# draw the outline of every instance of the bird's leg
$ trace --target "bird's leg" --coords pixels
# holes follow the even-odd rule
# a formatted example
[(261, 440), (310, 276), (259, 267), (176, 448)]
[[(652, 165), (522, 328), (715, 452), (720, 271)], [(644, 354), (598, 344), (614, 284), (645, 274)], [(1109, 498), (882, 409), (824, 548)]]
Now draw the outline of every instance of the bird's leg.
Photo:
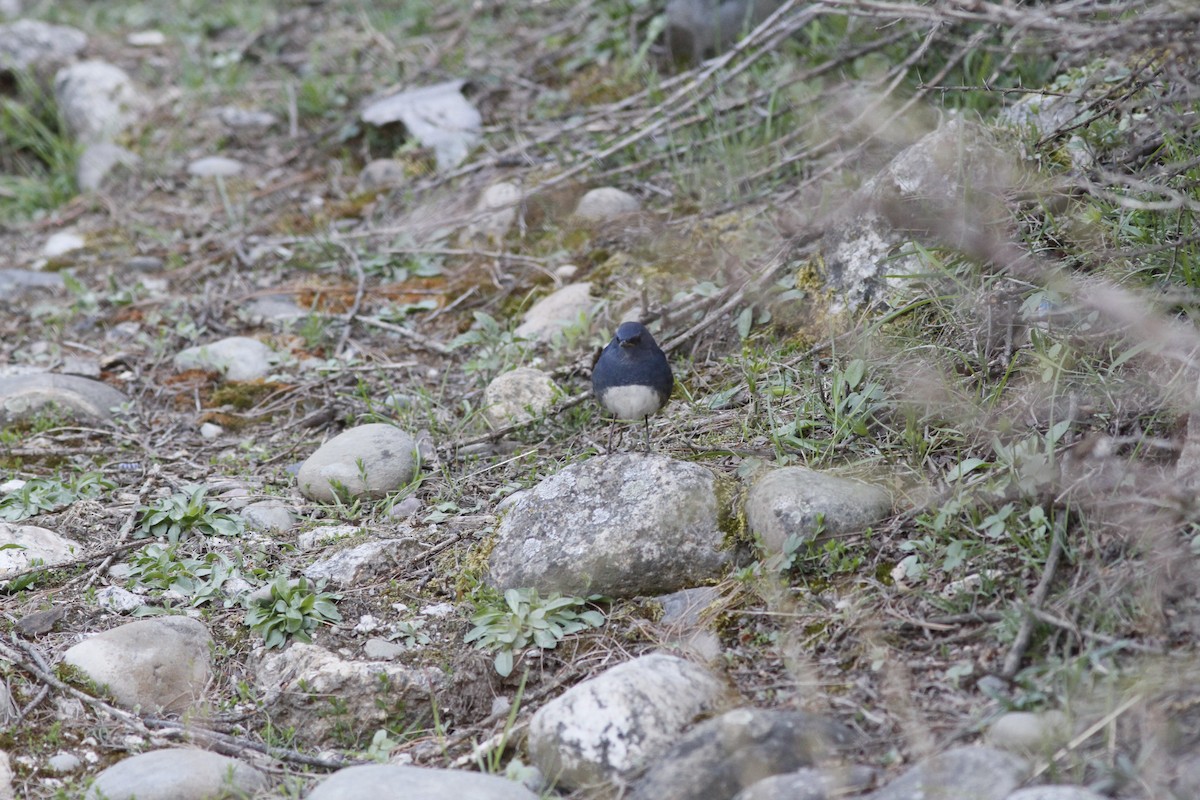
[(610, 421), (608, 433), (608, 439), (606, 449), (606, 453), (611, 454), (612, 453), (613, 437), (613, 433), (616, 422), (615, 418)]
[(649, 415), (644, 416), (644, 448), (646, 453), (650, 453), (650, 442), (649, 419)]

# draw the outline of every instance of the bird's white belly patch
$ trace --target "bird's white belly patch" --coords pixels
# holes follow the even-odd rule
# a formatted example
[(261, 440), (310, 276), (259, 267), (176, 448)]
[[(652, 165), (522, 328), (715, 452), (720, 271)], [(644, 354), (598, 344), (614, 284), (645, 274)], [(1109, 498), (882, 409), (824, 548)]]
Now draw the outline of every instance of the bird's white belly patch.
[(649, 387), (637, 385), (611, 387), (604, 392), (600, 399), (603, 406), (615, 415), (618, 419), (639, 421), (658, 410), (660, 406), (659, 398), (656, 392)]

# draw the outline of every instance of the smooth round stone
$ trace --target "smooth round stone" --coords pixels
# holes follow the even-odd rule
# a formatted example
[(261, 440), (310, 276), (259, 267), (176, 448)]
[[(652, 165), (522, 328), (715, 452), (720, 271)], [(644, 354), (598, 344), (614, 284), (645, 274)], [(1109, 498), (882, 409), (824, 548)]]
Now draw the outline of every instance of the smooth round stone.
[(622, 190), (612, 187), (601, 187), (589, 191), (580, 199), (575, 210), (576, 217), (590, 221), (603, 221), (639, 211), (641, 207), (640, 201), (632, 195)]
[(71, 252), (84, 248), (86, 244), (84, 237), (72, 231), (61, 231), (51, 235), (44, 244), (42, 250), (42, 255), (48, 258), (56, 258)]
[(295, 515), (287, 504), (278, 500), (263, 500), (248, 505), (239, 512), (249, 529), (273, 533), (279, 533), (289, 530), (295, 522)]
[(1055, 749), (1068, 741), (1071, 735), (1071, 726), (1065, 714), (1055, 709), (1041, 713), (1021, 712), (1006, 713), (995, 720), (985, 734), (985, 740), (991, 745), (1008, 750), (1026, 753), (1034, 753)]
[(203, 800), (223, 796), (232, 788), (240, 796), (251, 794), (266, 787), (267, 779), (261, 772), (233, 758), (195, 748), (178, 748), (151, 751), (127, 758), (101, 771), (87, 793), (84, 800)]
[(342, 491), (352, 497), (363, 496), (377, 498), (397, 489), (412, 479), (416, 470), (416, 442), (411, 435), (397, 427), (383, 423), (373, 423), (349, 429), (323, 444), (300, 467), (297, 478), (300, 491), (311, 499), (323, 502), (333, 502)]
[(264, 377), (269, 374), (275, 353), (269, 346), (259, 340), (247, 337), (233, 336), (210, 343), (191, 347), (179, 352), (174, 359), (175, 367), (180, 370), (199, 369), (220, 372), (229, 380), (246, 381)]
[(82, 763), (81, 759), (73, 754), (60, 752), (47, 759), (46, 765), (49, 770), (57, 774), (63, 774), (75, 772), (82, 767)]
[(474, 772), (399, 765), (362, 765), (339, 770), (319, 784), (308, 796), (306, 800), (364, 800), (369, 797), (378, 800), (536, 800), (537, 796), (520, 785), (501, 777)]
[(819, 535), (832, 535), (860, 530), (887, 516), (891, 508), (890, 497), (882, 488), (858, 481), (800, 467), (785, 467), (769, 471), (753, 485), (748, 493), (745, 512), (750, 531), (761, 536), (765, 550), (770, 553), (783, 552), (788, 538), (794, 535), (802, 541), (811, 541)]
[(193, 161), (186, 167), (189, 174), (199, 177), (233, 177), (242, 173), (244, 169), (244, 164), (238, 160), (222, 156), (208, 156)]
[(97, 683), (106, 685), (117, 703), (126, 708), (142, 707), (147, 710), (183, 712), (201, 698), (210, 676), (212, 639), (203, 623), (189, 617), (170, 616), (129, 623), (97, 634), (67, 649), (62, 661), (81, 670)]
[(112, 139), (126, 129), (137, 119), (145, 97), (134, 85), (129, 75), (117, 66), (101, 61), (92, 60), (75, 63), (61, 69), (55, 76), (55, 97), (68, 128), (77, 141), (85, 144)]
[(591, 294), (591, 282), (581, 282), (567, 285), (540, 300), (526, 312), (523, 322), (514, 331), (515, 336), (526, 339), (545, 342), (550, 340), (554, 334), (569, 326), (577, 324), (591, 313), (593, 301)]
[(549, 375), (537, 369), (522, 367), (501, 374), (491, 381), (484, 391), (484, 413), (490, 423), (496, 427), (527, 422), (541, 416), (553, 403), (554, 398), (560, 391)]
[(377, 159), (368, 163), (360, 173), (357, 188), (358, 192), (365, 192), (407, 185), (411, 180), (404, 163), (395, 159)]

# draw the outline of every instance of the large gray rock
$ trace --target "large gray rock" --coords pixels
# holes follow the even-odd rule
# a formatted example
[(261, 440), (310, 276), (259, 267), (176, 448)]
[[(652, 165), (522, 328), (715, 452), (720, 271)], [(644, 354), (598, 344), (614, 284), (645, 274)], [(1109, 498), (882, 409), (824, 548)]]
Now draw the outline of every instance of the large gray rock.
[(402, 715), (407, 724), (418, 725), (431, 707), (433, 694), (444, 684), (445, 676), (441, 670), (430, 667), (412, 667), (392, 662), (344, 660), (323, 647), (294, 641), (286, 649), (265, 651), (254, 673), (257, 686), (263, 696), (273, 725), (293, 727), (299, 739), (308, 746), (328, 746), (336, 742), (339, 746), (366, 746), (378, 729), (394, 723), (397, 715)]
[(210, 676), (212, 639), (203, 623), (185, 616), (169, 616), (129, 623), (93, 636), (68, 649), (64, 655), (63, 662), (81, 670), (92, 680), (107, 687), (118, 704), (130, 708), (171, 712), (183, 712), (200, 700)]
[(87, 44), (86, 33), (71, 27), (51, 24), (31, 19), (20, 19), (13, 22), (0, 25), (0, 73), (12, 73), (25, 71), (40, 66), (65, 63), (76, 56)]
[(555, 397), (560, 391), (549, 375), (537, 369), (522, 367), (501, 374), (492, 380), (484, 390), (484, 413), (490, 423), (497, 427), (529, 421), (544, 413), (553, 403)]
[(537, 796), (517, 783), (499, 777), (473, 772), (389, 764), (350, 767), (338, 771), (323, 781), (307, 796), (307, 800), (362, 800), (367, 797), (382, 800), (536, 800)]
[(51, 373), (36, 373), (0, 378), (0, 425), (4, 425), (49, 411), (62, 414), (73, 419), (107, 420), (112, 418), (114, 410), (129, 401), (124, 394), (102, 382), (81, 377)]
[(297, 476), (299, 490), (310, 499), (332, 503), (343, 490), (352, 497), (378, 498), (401, 487), (413, 478), (417, 464), (415, 438), (399, 428), (385, 423), (371, 423), (347, 430), (322, 445), (300, 467)]
[(151, 751), (126, 758), (100, 772), (85, 796), (86, 800), (204, 800), (237, 792), (249, 795), (267, 786), (265, 774), (236, 759), (192, 747)]
[(921, 762), (883, 788), (869, 795), (869, 800), (960, 800), (967, 797), (973, 800), (1002, 800), (1018, 788), (1028, 774), (1029, 765), (1023, 758), (993, 748), (980, 746), (967, 746), (952, 749)]
[(629, 800), (709, 800), (715, 798), (729, 798), (763, 778), (812, 766), (839, 747), (851, 744), (854, 738), (849, 730), (833, 722), (803, 712), (744, 708), (728, 712), (698, 725), (681, 738), (671, 749), (654, 762), (634, 786)]
[(77, 558), (82, 554), (82, 548), (75, 542), (48, 529), (32, 525), (17, 525), (0, 522), (0, 544), (11, 544), (17, 546), (0, 550), (0, 586), (5, 585), (7, 578), (26, 571), (36, 562), (48, 567)]
[[(773, 469), (753, 484), (747, 496), (746, 519), (751, 532), (761, 536), (765, 550), (770, 553), (782, 552), (788, 536), (795, 535), (802, 541), (811, 541), (821, 532), (830, 535), (860, 530), (890, 514), (891, 503), (887, 492), (876, 486), (796, 466)], [(818, 515), (823, 515), (823, 526), (818, 526)]]
[(728, 698), (726, 685), (718, 677), (696, 664), (666, 654), (650, 654), (625, 662), (575, 686), (538, 710), (530, 720), (528, 746), (531, 760), (545, 775), (557, 778), (556, 787), (567, 790), (597, 784), (627, 781), (642, 767), (658, 758), (674, 743), (683, 729), (699, 716), (719, 708)]
[(423, 146), (432, 149), (439, 170), (450, 169), (464, 161), (472, 148), (480, 141), (482, 134), (482, 117), (476, 108), (462, 95), (463, 81), (454, 80), (433, 85), (404, 90), (375, 100), (366, 105), (361, 112), (361, 119), (370, 125), (383, 126), (392, 123), (401, 123), (410, 135)]
[(574, 595), (597, 593), (615, 598), (670, 592), (718, 579), (735, 558), (722, 526), (730, 491), (709, 468), (656, 455), (629, 453), (597, 457), (569, 466), (523, 494), (499, 524), (489, 563), (489, 582), (501, 589), (528, 587)]
[(108, 63), (94, 60), (75, 63), (63, 68), (55, 75), (55, 98), (68, 128), (75, 139), (84, 144), (112, 140), (123, 132), (137, 120), (144, 104), (144, 96), (123, 69)]
[(262, 378), (269, 374), (277, 356), (269, 346), (259, 340), (247, 337), (233, 336), (210, 343), (187, 348), (175, 355), (174, 364), (178, 370), (201, 369), (222, 373), (229, 380), (246, 381)]
[(523, 322), (514, 330), (514, 336), (535, 341), (546, 342), (563, 329), (579, 323), (590, 315), (592, 309), (591, 284), (586, 281), (567, 285), (540, 300), (525, 313)]
[(987, 240), (985, 225), (994, 220), (1008, 218), (1003, 205), (1003, 192), (1013, 184), (1013, 156), (1002, 151), (980, 127), (955, 118), (899, 153), (891, 163), (859, 189), (825, 231), (821, 250), (828, 284), (840, 294), (839, 303), (854, 310), (885, 296), (892, 287), (904, 284), (904, 274), (925, 269), (913, 253), (899, 255), (907, 242), (918, 241), (930, 246), (961, 248), (970, 253), (974, 242)]

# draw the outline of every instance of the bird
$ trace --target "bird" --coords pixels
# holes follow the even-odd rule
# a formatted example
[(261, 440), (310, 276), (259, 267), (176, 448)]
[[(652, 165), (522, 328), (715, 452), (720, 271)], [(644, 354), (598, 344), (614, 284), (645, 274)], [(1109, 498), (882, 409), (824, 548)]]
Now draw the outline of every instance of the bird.
[(613, 414), (617, 420), (645, 421), (645, 450), (649, 451), (649, 416), (659, 411), (666, 403), (673, 392), (674, 380), (672, 371), (666, 356), (644, 325), (635, 321), (627, 321), (620, 324), (613, 338), (600, 354), (593, 367), (592, 376), (593, 393), (602, 407)]

